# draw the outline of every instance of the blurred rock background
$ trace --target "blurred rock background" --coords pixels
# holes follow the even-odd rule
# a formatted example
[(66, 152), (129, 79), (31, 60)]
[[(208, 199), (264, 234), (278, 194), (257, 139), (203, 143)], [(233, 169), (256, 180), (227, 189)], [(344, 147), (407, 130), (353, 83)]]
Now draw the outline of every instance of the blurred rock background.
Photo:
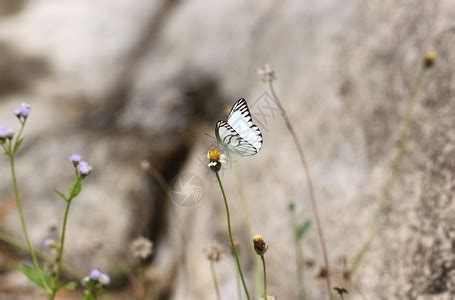
[[(112, 272), (130, 261), (127, 245), (140, 234), (155, 241), (155, 253), (151, 271), (163, 287), (162, 299), (215, 299), (209, 268), (203, 249), (216, 240), (228, 248), (223, 204), (213, 176), (201, 164), (212, 141), (204, 133), (213, 134), (213, 125), (238, 98), (245, 97), (249, 103), (262, 103), (267, 88), (255, 71), (267, 62), (277, 72), (276, 89), (303, 143), (313, 177), (333, 273), (333, 284), (349, 289), (349, 299), (453, 299), (455, 295), (455, 118), (455, 3), (449, 0), (371, 1), (221, 1), (33, 0), (3, 0), (0, 5), (0, 122), (11, 127), (18, 125), (9, 111), (24, 100), (33, 106), (23, 151), (19, 155), (18, 174), (33, 242), (40, 246), (49, 235), (49, 225), (60, 224), (64, 205), (52, 192), (53, 188), (64, 189), (70, 183), (72, 171), (66, 155), (80, 151), (96, 168), (71, 211), (65, 260), (82, 275), (95, 265)], [(268, 259), (270, 292), (280, 299), (297, 299), (293, 237), (288, 205), (293, 200), (303, 221), (312, 218), (306, 187), (295, 148), (279, 114), (262, 124), (264, 148), (255, 157), (239, 159), (222, 174), (231, 203), (235, 230), (252, 287), (254, 264), (248, 228), (265, 236), (269, 243)], [(348, 285), (340, 275), (345, 257), (349, 263), (365, 240), (395, 153), (406, 102), (427, 50), (438, 52), (437, 65), (427, 73), (418, 95), (411, 135), (381, 230), (360, 269)], [(196, 207), (181, 208), (163, 194), (159, 180), (170, 183), (181, 172), (197, 174), (205, 183), (205, 198)], [(0, 159), (0, 230), (22, 239), (11, 188), (7, 162)], [(308, 300), (324, 298), (324, 282), (315, 275), (322, 263), (315, 227), (304, 241), (304, 257), (317, 263), (304, 274)], [(0, 261), (0, 291), (11, 293), (21, 288), (23, 279), (8, 264), (20, 255), (4, 243)], [(229, 253), (217, 266), (224, 299), (236, 298), (234, 267)], [(140, 166), (145, 159), (151, 164), (148, 171)]]

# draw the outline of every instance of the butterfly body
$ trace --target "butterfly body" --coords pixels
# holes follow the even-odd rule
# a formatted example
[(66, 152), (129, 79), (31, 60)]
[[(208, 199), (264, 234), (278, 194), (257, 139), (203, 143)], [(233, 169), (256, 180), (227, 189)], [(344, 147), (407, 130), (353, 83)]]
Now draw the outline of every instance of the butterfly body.
[(261, 149), (263, 142), (262, 134), (257, 126), (252, 122), (252, 118), (246, 102), (243, 98), (237, 101), (233, 106), (226, 121), (218, 121), (215, 128), (215, 134), (219, 143), (230, 152), (243, 156), (248, 156), (256, 154)]

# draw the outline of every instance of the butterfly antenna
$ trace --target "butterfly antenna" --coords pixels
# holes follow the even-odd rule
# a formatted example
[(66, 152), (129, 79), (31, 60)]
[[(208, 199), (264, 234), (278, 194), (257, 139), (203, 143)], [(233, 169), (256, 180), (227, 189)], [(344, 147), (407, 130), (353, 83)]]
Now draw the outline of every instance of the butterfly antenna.
[(216, 140), (216, 138), (206, 133), (204, 133), (204, 134), (214, 140)]

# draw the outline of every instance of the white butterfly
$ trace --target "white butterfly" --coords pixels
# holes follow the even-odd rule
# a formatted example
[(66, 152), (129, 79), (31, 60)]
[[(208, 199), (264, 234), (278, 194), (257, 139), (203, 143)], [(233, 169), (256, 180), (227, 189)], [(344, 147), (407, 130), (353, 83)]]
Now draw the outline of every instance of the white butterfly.
[(245, 99), (240, 98), (233, 106), (226, 121), (218, 121), (215, 128), (215, 134), (218, 142), (231, 152), (243, 156), (248, 156), (256, 154), (261, 149), (263, 142), (262, 134), (257, 126), (252, 122), (252, 118)]

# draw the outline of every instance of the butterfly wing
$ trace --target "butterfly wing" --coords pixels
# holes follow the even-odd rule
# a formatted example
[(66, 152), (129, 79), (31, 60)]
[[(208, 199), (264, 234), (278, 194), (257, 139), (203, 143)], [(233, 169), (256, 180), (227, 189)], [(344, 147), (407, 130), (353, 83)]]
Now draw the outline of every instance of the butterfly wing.
[(245, 99), (241, 98), (234, 104), (227, 119), (227, 124), (236, 131), (241, 138), (252, 146), (256, 149), (256, 153), (261, 149), (263, 142), (262, 134), (257, 126), (253, 123), (252, 118)]
[(227, 148), (231, 152), (243, 156), (247, 156), (256, 154), (258, 150), (252, 145), (240, 136), (238, 132), (231, 127), (226, 121), (220, 121), (216, 123), (215, 133), (216, 137), (220, 144)]

